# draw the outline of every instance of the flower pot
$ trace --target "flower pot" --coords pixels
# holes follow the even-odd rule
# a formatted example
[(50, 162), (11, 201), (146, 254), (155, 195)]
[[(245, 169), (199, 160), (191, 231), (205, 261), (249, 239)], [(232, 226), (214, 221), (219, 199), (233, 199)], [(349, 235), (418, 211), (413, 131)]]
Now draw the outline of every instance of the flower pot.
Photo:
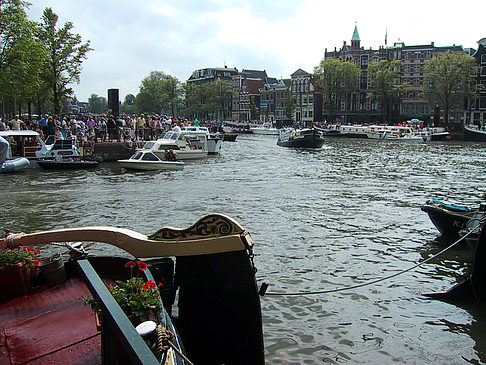
[(63, 259), (60, 255), (42, 261), (38, 266), (39, 273), (42, 283), (47, 285), (49, 287), (60, 283), (66, 281), (66, 276)]
[(0, 268), (0, 299), (18, 296), (27, 293), (30, 285), (30, 270), (25, 262), (24, 262)]

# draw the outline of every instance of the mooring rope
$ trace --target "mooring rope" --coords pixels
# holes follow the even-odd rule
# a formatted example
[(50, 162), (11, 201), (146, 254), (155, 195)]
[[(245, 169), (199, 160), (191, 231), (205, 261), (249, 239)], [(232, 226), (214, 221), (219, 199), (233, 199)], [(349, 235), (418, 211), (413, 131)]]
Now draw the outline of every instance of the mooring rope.
[(466, 238), (476, 230), (481, 225), (481, 221), (478, 225), (473, 228), (458, 240), (431, 257), (408, 268), (394, 274), (367, 282), (351, 286), (326, 290), (312, 291), (307, 291), (284, 293), (286, 292), (278, 293), (276, 292), (262, 293), (261, 296), (267, 295), (272, 296), (292, 296), (307, 295), (324, 294), (350, 290), (367, 286), (396, 277), (407, 272), (417, 268), (425, 264), (438, 257), (450, 249), (458, 244)]

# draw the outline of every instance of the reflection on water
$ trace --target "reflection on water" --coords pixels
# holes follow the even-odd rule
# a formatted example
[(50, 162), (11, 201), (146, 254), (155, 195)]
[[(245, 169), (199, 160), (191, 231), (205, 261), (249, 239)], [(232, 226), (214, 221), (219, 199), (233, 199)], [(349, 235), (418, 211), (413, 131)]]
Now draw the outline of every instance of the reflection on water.
[[(272, 136), (240, 136), (236, 143), (224, 143), (221, 156), (187, 163), (183, 171), (136, 173), (127, 173), (115, 164), (105, 164), (93, 171), (46, 172), (32, 171), (16, 175), (0, 175), (3, 190), (1, 203), (3, 227), (16, 231), (31, 231), (81, 225), (107, 225), (125, 227), (147, 234), (167, 225), (185, 228), (206, 213), (219, 212), (235, 218), (251, 233), (256, 245), (255, 249), (258, 281), (270, 281), (270, 292), (288, 292), (326, 290), (351, 286), (393, 274), (432, 256), (448, 245), (436, 240), (437, 232), (420, 206), (428, 199), (434, 197), (466, 205), (476, 205), (485, 189), (481, 173), (486, 161), (486, 145), (470, 143), (407, 143), (392, 141), (329, 139), (321, 149), (311, 151), (280, 148)], [(267, 362), (272, 364), (335, 363), (454, 363), (485, 362), (485, 319), (476, 307), (462, 307), (421, 297), (418, 292), (448, 289), (465, 271), (471, 255), (459, 246), (442, 257), (403, 275), (370, 286), (329, 294), (302, 296), (267, 296), (262, 299)]]

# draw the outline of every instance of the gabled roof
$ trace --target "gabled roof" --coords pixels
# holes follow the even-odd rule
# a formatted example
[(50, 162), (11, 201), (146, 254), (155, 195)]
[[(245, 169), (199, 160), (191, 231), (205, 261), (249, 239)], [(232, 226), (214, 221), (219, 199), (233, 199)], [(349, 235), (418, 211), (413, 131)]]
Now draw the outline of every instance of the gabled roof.
[(295, 71), (295, 72), (291, 74), (291, 77), (302, 76), (309, 76), (311, 75), (307, 72), (299, 68), (299, 69)]

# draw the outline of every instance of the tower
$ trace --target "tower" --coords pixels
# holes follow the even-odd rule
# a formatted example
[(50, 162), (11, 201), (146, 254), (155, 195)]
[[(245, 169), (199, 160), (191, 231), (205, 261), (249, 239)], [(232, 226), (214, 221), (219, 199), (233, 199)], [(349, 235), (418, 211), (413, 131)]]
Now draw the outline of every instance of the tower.
[(360, 48), (360, 39), (357, 28), (357, 24), (355, 24), (354, 32), (352, 38), (351, 43), (351, 47), (356, 48)]

